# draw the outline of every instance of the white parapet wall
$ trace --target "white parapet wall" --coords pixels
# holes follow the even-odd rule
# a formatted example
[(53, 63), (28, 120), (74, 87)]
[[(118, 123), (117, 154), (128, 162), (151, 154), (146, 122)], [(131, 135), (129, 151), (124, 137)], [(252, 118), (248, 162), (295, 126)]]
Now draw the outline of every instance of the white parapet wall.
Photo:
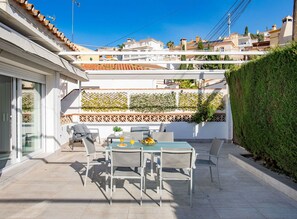
[[(211, 139), (216, 138), (228, 140), (227, 126), (227, 122), (213, 122), (203, 123), (198, 125), (194, 123), (180, 122), (172, 122), (168, 123), (165, 123), (167, 132), (174, 132), (174, 136), (175, 140), (182, 140), (186, 139), (188, 140), (207, 141)], [(104, 142), (109, 135), (113, 133), (113, 126), (120, 126), (124, 132), (129, 132), (131, 128), (136, 126), (143, 127), (147, 127), (152, 130), (158, 130), (161, 123), (84, 123), (90, 128), (95, 129), (99, 129), (99, 133), (101, 142)], [(66, 144), (69, 142), (69, 138), (71, 138), (71, 134), (69, 130), (75, 123), (71, 124), (63, 125), (61, 130), (62, 138), (61, 137), (62, 144)]]

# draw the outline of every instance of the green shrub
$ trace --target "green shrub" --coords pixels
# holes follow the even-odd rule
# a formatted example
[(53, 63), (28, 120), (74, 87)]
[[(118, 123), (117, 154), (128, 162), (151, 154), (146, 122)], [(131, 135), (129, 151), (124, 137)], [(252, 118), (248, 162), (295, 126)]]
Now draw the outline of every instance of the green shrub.
[(22, 97), (22, 108), (23, 112), (33, 112), (34, 106), (34, 94), (29, 92), (23, 92)]
[(176, 109), (176, 98), (175, 93), (160, 94), (156, 93), (157, 94), (132, 94), (130, 97), (130, 110), (138, 112), (168, 112), (172, 111)]
[(224, 108), (224, 103), (223, 94), (219, 92), (216, 92), (204, 94), (192, 93), (182, 92), (184, 93), (180, 93), (179, 98), (179, 109), (185, 111), (197, 111), (199, 107), (210, 105), (217, 110), (223, 110)]
[(82, 109), (83, 111), (94, 112), (104, 112), (121, 111), (125, 111), (128, 109), (127, 100), (127, 93), (123, 92), (115, 93), (96, 93), (82, 91)]
[(264, 57), (258, 59), (244, 65), (240, 68), (227, 73), (226, 74), (227, 81), (230, 89), (230, 96), (234, 128), (234, 133), (239, 144), (243, 146), (250, 151), (256, 156), (263, 158), (267, 161), (276, 165), (297, 179), (297, 94), (296, 90), (297, 86), (297, 43), (285, 48), (279, 48)]

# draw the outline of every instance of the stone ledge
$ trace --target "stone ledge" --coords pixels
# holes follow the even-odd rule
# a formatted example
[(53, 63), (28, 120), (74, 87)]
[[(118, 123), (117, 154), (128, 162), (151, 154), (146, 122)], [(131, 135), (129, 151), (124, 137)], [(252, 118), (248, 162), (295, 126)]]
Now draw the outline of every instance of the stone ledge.
[(296, 201), (297, 201), (297, 184), (294, 183), (285, 177), (267, 169), (264, 167), (240, 155), (230, 154), (228, 156), (230, 160), (234, 162), (249, 172), (253, 174), (258, 177), (265, 182), (276, 189), (282, 192), (288, 196)]

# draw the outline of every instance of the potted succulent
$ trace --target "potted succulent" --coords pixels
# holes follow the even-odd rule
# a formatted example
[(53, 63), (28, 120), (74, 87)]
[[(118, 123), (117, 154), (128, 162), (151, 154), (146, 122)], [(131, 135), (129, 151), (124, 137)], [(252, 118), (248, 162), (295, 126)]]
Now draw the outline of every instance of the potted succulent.
[(115, 137), (116, 136), (118, 136), (122, 134), (123, 129), (122, 128), (118, 126), (114, 126), (113, 129)]

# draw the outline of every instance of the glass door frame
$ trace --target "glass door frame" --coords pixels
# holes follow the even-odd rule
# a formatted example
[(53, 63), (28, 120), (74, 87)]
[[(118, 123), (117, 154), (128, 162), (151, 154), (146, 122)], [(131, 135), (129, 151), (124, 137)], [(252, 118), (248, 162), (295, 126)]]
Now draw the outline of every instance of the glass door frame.
[[(17, 131), (16, 138), (17, 145), (16, 156), (16, 162), (21, 162), (21, 161), (29, 159), (31, 157), (41, 153), (45, 151), (45, 98), (45, 85), (41, 83), (40, 96), (41, 105), (40, 126), (41, 129), (40, 140), (41, 147), (37, 150), (27, 155), (23, 156), (22, 151), (23, 144), (22, 141), (22, 131), (23, 133), (22, 126), (23, 122), (22, 107), (22, 84), (23, 80), (21, 79), (16, 79), (16, 105), (17, 103), (16, 112), (16, 133)], [(32, 82), (36, 83), (40, 82), (36, 82), (32, 81)]]

